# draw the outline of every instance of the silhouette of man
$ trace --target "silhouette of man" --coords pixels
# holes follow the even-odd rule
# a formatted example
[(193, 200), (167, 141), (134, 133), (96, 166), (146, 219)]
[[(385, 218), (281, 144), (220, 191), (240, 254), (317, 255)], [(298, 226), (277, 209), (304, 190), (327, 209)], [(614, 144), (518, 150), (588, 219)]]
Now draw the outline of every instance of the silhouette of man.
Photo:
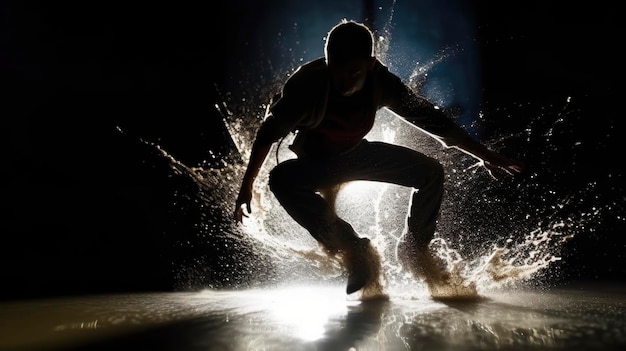
[(339, 254), (348, 273), (347, 294), (351, 294), (361, 289), (377, 277), (379, 270), (372, 262), (378, 259), (367, 238), (361, 238), (348, 223), (335, 213), (332, 190), (345, 182), (363, 180), (391, 183), (414, 188), (406, 221), (407, 230), (396, 249), (398, 259), (404, 267), (412, 272), (416, 279), (432, 279), (443, 274), (441, 264), (429, 249), (429, 244), (434, 235), (443, 194), (444, 170), (438, 161), (412, 149), (388, 143), (371, 141), (364, 139), (373, 126), (377, 111), (385, 107), (439, 141), (445, 148), (456, 148), (476, 158), (492, 177), (496, 178), (521, 172), (523, 164), (496, 153), (475, 140), (441, 110), (412, 90), (375, 58), (373, 51), (373, 34), (364, 24), (344, 19), (329, 31), (325, 45), (325, 56), (304, 64), (287, 80), (278, 99), (272, 103), (256, 135), (249, 161), (235, 205), (234, 218), (239, 223), (250, 213), (253, 183), (273, 144), (291, 132), (297, 133), (290, 148), (298, 157), (279, 163), (270, 173), (269, 186), (275, 197), (293, 219), (302, 226), (331, 254)]

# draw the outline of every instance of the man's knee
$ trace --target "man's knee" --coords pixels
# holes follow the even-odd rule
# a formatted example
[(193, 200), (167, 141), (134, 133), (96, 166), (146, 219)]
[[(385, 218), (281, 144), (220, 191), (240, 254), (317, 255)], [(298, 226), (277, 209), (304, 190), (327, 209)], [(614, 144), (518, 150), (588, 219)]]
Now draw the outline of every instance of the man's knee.
[(443, 186), (445, 178), (445, 174), (444, 169), (441, 163), (435, 159), (431, 158), (426, 164), (422, 163), (417, 170), (412, 173), (415, 175), (414, 186), (416, 188), (421, 188), (425, 186), (430, 186), (439, 187)]
[(431, 175), (432, 177), (433, 182), (437, 184), (443, 184), (445, 176), (445, 174), (444, 169), (442, 164), (435, 160), (433, 160), (433, 166), (431, 167), (432, 171)]
[(274, 194), (280, 193), (286, 190), (288, 182), (288, 178), (285, 173), (282, 167), (276, 166), (269, 174), (269, 178), (268, 182), (269, 188)]
[(301, 169), (297, 164), (290, 161), (281, 163), (272, 169), (269, 174), (268, 184), (270, 190), (278, 199), (286, 195), (290, 195), (296, 189), (302, 189), (307, 188), (307, 184), (303, 180), (304, 176)]

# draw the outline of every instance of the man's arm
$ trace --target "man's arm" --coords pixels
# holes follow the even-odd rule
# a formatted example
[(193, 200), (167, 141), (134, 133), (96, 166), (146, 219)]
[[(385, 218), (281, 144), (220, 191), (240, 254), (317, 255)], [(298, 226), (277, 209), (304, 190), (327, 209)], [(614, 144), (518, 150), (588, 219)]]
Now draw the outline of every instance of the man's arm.
[(448, 147), (453, 147), (479, 160), (481, 165), (485, 167), (491, 176), (495, 179), (500, 179), (505, 176), (523, 172), (524, 167), (523, 163), (515, 160), (510, 159), (494, 151), (489, 149), (479, 142), (474, 139), (466, 133), (465, 137), (460, 138)]
[[(244, 175), (239, 193), (235, 204), (234, 219), (238, 222), (242, 222), (243, 217), (248, 217), (244, 212), (243, 205), (245, 205), (247, 213), (251, 214), (251, 202), (254, 182), (270, 151), (273, 144), (280, 139), (286, 136), (292, 130), (296, 127), (297, 120), (293, 118), (277, 118), (268, 106), (265, 118), (257, 133), (253, 144), (249, 161)], [(292, 116), (291, 114), (285, 113), (286, 116)], [(280, 102), (285, 102), (281, 98)]]
[(270, 150), (273, 143), (257, 138), (253, 145), (250, 158), (235, 205), (234, 219), (238, 222), (242, 222), (243, 218), (248, 216), (244, 212), (243, 205), (245, 205), (247, 213), (251, 214), (251, 201), (252, 197), (254, 180), (255, 180)]
[(466, 131), (443, 112), (422, 96), (417, 95), (396, 76), (392, 74), (385, 74), (383, 83), (388, 93), (386, 97), (386, 106), (404, 119), (422, 130), (437, 140), (446, 148), (455, 148), (479, 160), (481, 165), (485, 167), (491, 176), (497, 180), (504, 176), (522, 172), (524, 167), (522, 163), (508, 158), (488, 148), (470, 136)]
[(515, 160), (510, 159), (488, 148), (472, 137), (460, 126), (452, 121), (439, 110), (436, 110), (442, 120), (447, 119), (446, 123), (448, 127), (436, 133), (430, 132), (423, 129), (422, 130), (441, 143), (446, 148), (455, 148), (479, 160), (479, 165), (485, 167), (489, 174), (495, 179), (501, 179), (506, 176), (510, 176), (523, 171), (524, 167), (523, 163)]

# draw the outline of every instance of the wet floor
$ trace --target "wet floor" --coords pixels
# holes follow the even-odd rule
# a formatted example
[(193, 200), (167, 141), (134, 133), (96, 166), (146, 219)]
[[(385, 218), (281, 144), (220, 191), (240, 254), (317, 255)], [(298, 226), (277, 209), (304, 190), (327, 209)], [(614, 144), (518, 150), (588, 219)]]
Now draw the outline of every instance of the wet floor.
[(254, 290), (124, 294), (59, 298), (22, 301), (7, 301), (0, 303), (0, 350), (316, 350), (626, 350), (626, 290), (624, 286), (588, 284), (556, 289), (495, 291), (483, 294), (481, 298), (473, 301), (435, 301), (424, 292), (410, 293), (392, 292), (388, 301), (362, 301), (344, 296), (342, 287), (287, 287)]

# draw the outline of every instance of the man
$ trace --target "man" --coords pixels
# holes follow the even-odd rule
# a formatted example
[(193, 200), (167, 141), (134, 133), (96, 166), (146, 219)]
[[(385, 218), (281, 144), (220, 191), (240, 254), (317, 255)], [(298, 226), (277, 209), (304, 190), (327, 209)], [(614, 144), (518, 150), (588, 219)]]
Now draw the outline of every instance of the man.
[(444, 173), (442, 166), (434, 159), (409, 148), (381, 142), (371, 142), (363, 138), (373, 126), (377, 110), (386, 107), (442, 143), (443, 147), (454, 147), (478, 159), (494, 178), (522, 172), (522, 164), (490, 150), (472, 138), (440, 110), (423, 97), (416, 94), (374, 57), (372, 32), (363, 24), (352, 21), (343, 20), (330, 30), (326, 39), (325, 56), (301, 66), (285, 83), (280, 98), (271, 105), (264, 121), (258, 131), (236, 203), (234, 218), (239, 222), (250, 213), (253, 183), (273, 144), (291, 132), (298, 132), (291, 147), (298, 157), (278, 164), (270, 173), (269, 186), (276, 198), (292, 218), (301, 225), (331, 254), (340, 254), (348, 274), (347, 294), (351, 294), (361, 289), (377, 277), (377, 267), (369, 262), (377, 259), (367, 238), (360, 238), (349, 223), (338, 217), (334, 210), (332, 191), (343, 183), (356, 180), (365, 180), (391, 183), (414, 188), (406, 224), (407, 232), (397, 249), (398, 259), (417, 279), (441, 280), (444, 273), (437, 259), (429, 250), (428, 246), (434, 234), (443, 193)]

